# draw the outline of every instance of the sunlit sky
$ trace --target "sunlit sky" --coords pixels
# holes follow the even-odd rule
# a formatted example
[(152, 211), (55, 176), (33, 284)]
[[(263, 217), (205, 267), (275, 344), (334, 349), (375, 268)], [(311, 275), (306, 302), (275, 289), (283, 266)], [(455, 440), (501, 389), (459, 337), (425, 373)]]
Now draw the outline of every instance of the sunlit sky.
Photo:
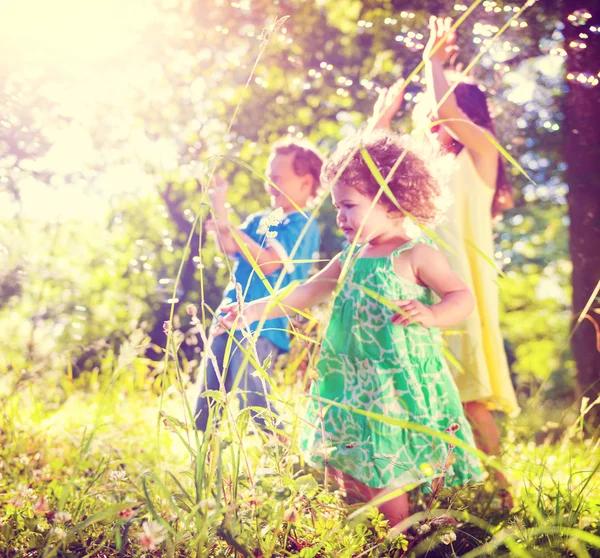
[(140, 33), (159, 16), (155, 3), (145, 0), (25, 0), (11, 1), (5, 0), (0, 4), (2, 27), (3, 43), (14, 46), (9, 50), (16, 62), (36, 62), (59, 70), (68, 68), (70, 64), (101, 65), (113, 58), (119, 57), (136, 45), (140, 38)]
[[(30, 163), (37, 169), (51, 169), (58, 175), (81, 172), (86, 174), (83, 179), (70, 184), (50, 186), (31, 176), (21, 180), (19, 186), (22, 194), (23, 214), (33, 219), (50, 220), (75, 217), (102, 218), (113, 196), (124, 192), (139, 193), (150, 192), (154, 186), (154, 179), (145, 173), (141, 165), (129, 164), (103, 165), (90, 134), (91, 127), (98, 120), (98, 107), (121, 104), (125, 115), (129, 89), (150, 79), (148, 66), (136, 63), (144, 57), (143, 49), (149, 45), (142, 43), (144, 32), (161, 18), (157, 3), (146, 0), (21, 0), (14, 2), (0, 1), (0, 49), (3, 53), (0, 69), (0, 77), (17, 82), (42, 80), (41, 95), (57, 104), (57, 110), (63, 124), (60, 128), (43, 128), (51, 146), (44, 158)], [(7, 194), (0, 195), (0, 216), (9, 217), (17, 210)], [(128, 134), (129, 123), (125, 117), (121, 125), (123, 135)], [(101, 173), (84, 172), (94, 168), (103, 168)], [(111, 127), (118, 133), (119, 125), (111, 121)]]

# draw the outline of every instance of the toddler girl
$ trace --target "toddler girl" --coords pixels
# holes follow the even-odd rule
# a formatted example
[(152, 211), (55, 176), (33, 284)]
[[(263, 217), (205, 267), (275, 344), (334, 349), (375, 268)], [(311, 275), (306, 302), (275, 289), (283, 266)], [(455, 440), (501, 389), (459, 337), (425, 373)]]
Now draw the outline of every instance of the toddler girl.
[[(264, 298), (242, 307), (232, 305), (226, 308), (221, 328), (243, 327), (260, 319), (266, 311), (269, 318), (315, 305), (328, 299), (336, 290), (332, 314), (322, 344), (317, 368), (319, 379), (313, 384), (306, 418), (311, 427), (304, 430), (300, 444), (315, 465), (327, 466), (347, 490), (360, 494), (367, 501), (394, 489), (422, 481), (432, 470), (439, 474), (444, 467), (449, 484), (460, 484), (479, 479), (481, 474), (477, 458), (462, 448), (454, 448), (454, 461), (448, 458), (449, 445), (444, 441), (412, 427), (410, 423), (440, 432), (447, 432), (474, 447), (471, 429), (463, 413), (459, 395), (444, 358), (439, 328), (461, 322), (473, 309), (473, 297), (432, 242), (411, 220), (428, 225), (440, 217), (440, 187), (428, 170), (427, 163), (406, 145), (402, 137), (389, 131), (376, 131), (367, 138), (355, 138), (342, 143), (322, 168), (322, 182), (332, 187), (332, 198), (337, 211), (337, 222), (350, 244), (319, 273), (276, 301)], [(378, 506), (393, 526), (408, 515), (408, 495), (402, 494)], [(380, 186), (366, 162), (370, 158), (384, 178), (395, 168), (387, 183), (394, 200)], [(380, 420), (376, 417), (400, 419), (400, 425)]]

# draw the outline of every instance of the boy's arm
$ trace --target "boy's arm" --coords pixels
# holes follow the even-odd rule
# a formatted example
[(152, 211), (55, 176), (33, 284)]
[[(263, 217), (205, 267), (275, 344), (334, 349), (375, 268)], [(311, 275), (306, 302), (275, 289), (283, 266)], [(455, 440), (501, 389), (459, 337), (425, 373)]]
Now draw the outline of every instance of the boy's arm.
[[(232, 328), (237, 318), (236, 328), (240, 329), (263, 318), (270, 319), (285, 316), (289, 313), (308, 308), (326, 300), (335, 290), (341, 271), (341, 263), (338, 255), (330, 261), (327, 266), (304, 283), (287, 292), (286, 288), (276, 293), (279, 305), (275, 303), (269, 296), (252, 302), (244, 306), (243, 316), (239, 316), (239, 305), (235, 303), (221, 309), (226, 315), (221, 318), (215, 334), (221, 334), (227, 329)], [(284, 291), (288, 293), (281, 296)]]
[(235, 236), (231, 232), (231, 225), (229, 221), (229, 213), (226, 203), (226, 197), (229, 186), (228, 181), (221, 177), (216, 176), (208, 191), (214, 217), (205, 222), (205, 231), (214, 233), (221, 251), (227, 255), (232, 256), (239, 253), (242, 257), (247, 258), (240, 246), (244, 245), (261, 268), (264, 274), (268, 275), (278, 270), (283, 265), (277, 261), (281, 259), (274, 249), (259, 244), (243, 231), (238, 229)]
[(219, 250), (226, 255), (231, 256), (237, 252), (237, 246), (227, 226), (219, 225), (218, 222), (213, 219), (209, 219), (204, 223), (204, 228), (207, 233), (211, 234), (215, 237)]
[(457, 324), (467, 317), (474, 309), (474, 298), (471, 292), (450, 266), (446, 257), (439, 251), (433, 247), (421, 244), (414, 248), (412, 262), (416, 277), (425, 285), (431, 289), (441, 298), (440, 302), (431, 306), (427, 306), (416, 300), (408, 300), (398, 301), (398, 305), (403, 312), (393, 317), (391, 321), (397, 325), (408, 325), (415, 322), (420, 323), (426, 327), (445, 327)]
[(216, 222), (212, 220), (206, 221), (207, 231), (212, 230), (216, 231), (216, 236), (223, 252), (230, 256), (237, 254), (247, 260), (249, 259), (241, 248), (242, 243), (251, 255), (253, 259), (257, 262), (264, 274), (268, 275), (280, 269), (283, 265), (281, 258), (274, 248), (264, 245), (258, 243), (242, 230), (236, 228), (236, 236), (232, 234), (229, 223)]

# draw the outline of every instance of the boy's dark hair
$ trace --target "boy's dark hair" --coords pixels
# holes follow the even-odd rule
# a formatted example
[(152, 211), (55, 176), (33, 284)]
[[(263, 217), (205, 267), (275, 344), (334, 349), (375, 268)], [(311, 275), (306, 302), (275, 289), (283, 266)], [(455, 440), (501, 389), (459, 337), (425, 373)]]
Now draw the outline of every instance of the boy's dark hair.
[(323, 158), (314, 145), (310, 141), (294, 138), (285, 138), (276, 142), (271, 148), (272, 155), (293, 155), (293, 168), (295, 173), (299, 176), (303, 176), (310, 174), (313, 178), (312, 194), (316, 196), (320, 189), (321, 185), (321, 181), (320, 176), (323, 163)]
[[(388, 130), (376, 130), (367, 136), (357, 136), (343, 140), (324, 164), (321, 176), (322, 183), (332, 184), (339, 172), (338, 184), (346, 184), (371, 197), (375, 197), (380, 189), (380, 185), (373, 175), (360, 151), (362, 146), (368, 153), (385, 180), (393, 167), (398, 166), (387, 184), (400, 206), (419, 221), (425, 223), (436, 222), (442, 214), (439, 202), (441, 191), (440, 185), (431, 173), (424, 158), (419, 156), (410, 146), (407, 138)], [(401, 213), (396, 205), (384, 191), (378, 201), (390, 211)], [(401, 157), (401, 163), (396, 164)]]
[[(458, 105), (473, 123), (489, 131), (495, 136), (493, 120), (489, 110), (485, 93), (474, 83), (461, 82), (456, 85), (454, 92), (456, 99)], [(504, 164), (503, 159), (499, 154), (498, 159), (498, 168), (495, 192), (492, 204), (492, 215), (495, 219), (501, 217), (504, 211), (513, 207), (513, 195), (512, 188), (508, 182), (506, 170)], [(458, 141), (459, 151), (464, 147)]]

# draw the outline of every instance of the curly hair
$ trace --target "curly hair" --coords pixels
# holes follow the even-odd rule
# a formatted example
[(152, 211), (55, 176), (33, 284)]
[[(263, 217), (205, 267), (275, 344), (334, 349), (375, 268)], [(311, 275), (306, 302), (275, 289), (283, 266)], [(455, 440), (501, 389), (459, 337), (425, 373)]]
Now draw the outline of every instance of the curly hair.
[[(377, 195), (381, 187), (369, 168), (361, 152), (361, 147), (366, 150), (385, 180), (392, 169), (396, 169), (387, 184), (400, 207), (421, 223), (435, 223), (441, 218), (443, 213), (441, 204), (442, 188), (430, 168), (426, 157), (419, 154), (416, 144), (411, 144), (409, 138), (387, 130), (376, 130), (365, 136), (359, 135), (342, 141), (331, 156), (325, 161), (321, 175), (321, 182), (330, 185), (334, 183), (348, 185), (373, 198)], [(388, 211), (402, 213), (397, 204), (384, 192), (378, 202), (384, 205)]]
[(271, 155), (288, 155), (292, 154), (294, 156), (292, 165), (295, 173), (299, 176), (303, 176), (310, 174), (313, 178), (312, 192), (315, 197), (321, 188), (321, 182), (320, 178), (323, 162), (323, 158), (315, 146), (307, 140), (292, 138), (285, 138), (278, 141), (271, 146)]

